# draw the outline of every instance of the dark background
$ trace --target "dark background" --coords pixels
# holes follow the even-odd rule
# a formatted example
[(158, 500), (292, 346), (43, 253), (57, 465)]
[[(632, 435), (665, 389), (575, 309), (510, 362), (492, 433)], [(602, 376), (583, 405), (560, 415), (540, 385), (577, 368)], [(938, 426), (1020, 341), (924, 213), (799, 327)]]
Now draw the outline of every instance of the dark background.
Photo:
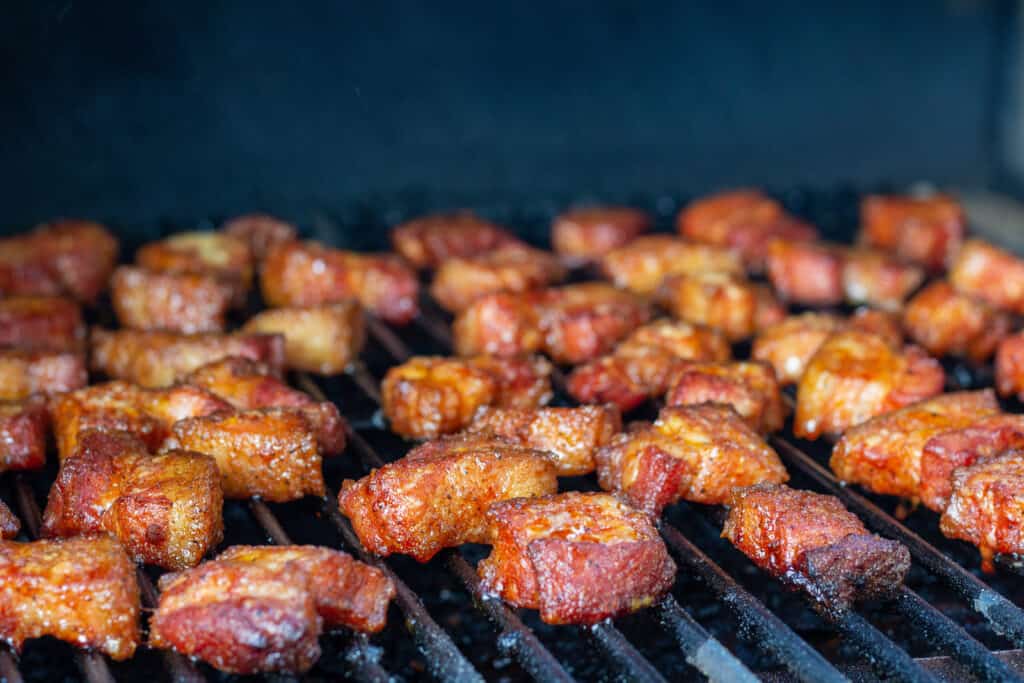
[(1004, 175), (1001, 126), (1008, 56), (1013, 54), (1014, 2), (583, 2), (506, 3), (454, 2), (79, 2), (7, 2), (0, 11), (0, 145), (5, 229), (16, 229), (55, 215), (85, 215), (127, 225), (158, 220), (186, 226), (204, 218), (260, 208), (305, 221), (312, 211), (407, 196), (429, 197), (429, 203), (477, 203), (539, 196), (619, 199), (639, 193), (691, 194), (722, 186), (757, 184), (777, 188), (926, 180), (961, 186), (991, 185)]

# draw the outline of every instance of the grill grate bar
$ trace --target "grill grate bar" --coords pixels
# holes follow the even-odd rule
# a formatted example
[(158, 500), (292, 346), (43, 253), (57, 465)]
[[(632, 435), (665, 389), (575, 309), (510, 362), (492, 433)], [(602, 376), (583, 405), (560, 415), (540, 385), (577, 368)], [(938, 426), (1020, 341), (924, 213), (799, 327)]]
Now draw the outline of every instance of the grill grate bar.
[(664, 628), (671, 633), (686, 656), (686, 661), (714, 682), (738, 682), (755, 683), (759, 679), (729, 651), (714, 638), (680, 606), (673, 596), (668, 595), (659, 602), (656, 608)]
[(868, 657), (872, 666), (881, 674), (888, 678), (893, 677), (908, 682), (923, 683), (937, 681), (935, 677), (916, 662), (910, 655), (900, 648), (859, 614), (850, 610), (844, 610), (837, 613), (823, 611), (823, 615), (851, 642)]
[(23, 679), (17, 665), (15, 657), (10, 651), (5, 649), (0, 651), (0, 680), (4, 683), (23, 683)]
[[(199, 670), (191, 660), (170, 649), (162, 651), (162, 657), (174, 683), (201, 683), (207, 679)], [(159, 594), (153, 583), (141, 567), (137, 567), (136, 572), (142, 598), (143, 606), (149, 608), (155, 608), (159, 600)]]
[(590, 636), (619, 667), (628, 680), (640, 683), (665, 683), (665, 679), (643, 655), (639, 653), (618, 629), (613, 626), (610, 619), (584, 629)]

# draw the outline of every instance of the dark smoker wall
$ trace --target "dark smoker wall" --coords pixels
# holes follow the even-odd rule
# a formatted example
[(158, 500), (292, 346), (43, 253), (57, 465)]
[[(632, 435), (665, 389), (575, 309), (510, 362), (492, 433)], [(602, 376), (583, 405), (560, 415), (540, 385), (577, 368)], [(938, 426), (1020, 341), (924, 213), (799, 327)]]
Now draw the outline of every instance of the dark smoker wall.
[(995, 163), (993, 132), (1002, 28), (1009, 18), (1001, 2), (933, 2), (759, 3), (646, 1), (509, 3), (454, 2), (107, 2), (16, 0), (0, 8), (0, 53), (3, 226), (9, 230), (52, 215), (86, 215), (131, 225), (159, 217), (179, 224), (257, 207), (301, 218), (314, 208), (342, 206), (360, 198), (412, 191), (471, 202), (474, 198), (544, 194), (619, 197), (639, 192), (691, 193), (723, 185), (906, 181), (921, 178), (976, 185), (989, 179)]

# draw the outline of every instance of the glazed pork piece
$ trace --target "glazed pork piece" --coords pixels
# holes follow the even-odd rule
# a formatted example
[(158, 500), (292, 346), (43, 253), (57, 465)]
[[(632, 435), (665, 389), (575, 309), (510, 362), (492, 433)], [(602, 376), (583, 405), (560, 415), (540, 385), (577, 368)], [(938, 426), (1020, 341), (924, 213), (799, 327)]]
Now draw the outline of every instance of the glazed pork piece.
[(43, 396), (36, 395), (22, 401), (0, 402), (0, 473), (10, 470), (33, 470), (42, 468), (45, 464), (47, 439), (47, 429), (49, 422), (46, 400)]
[(862, 199), (860, 208), (861, 218), (860, 243), (893, 252), (903, 259), (920, 265), (932, 272), (942, 272), (959, 247), (966, 229), (966, 219), (958, 202), (950, 196), (940, 194), (927, 197), (870, 195)]
[(232, 356), (244, 358), (266, 364), (276, 374), (280, 375), (285, 365), (285, 339), (279, 335), (244, 333), (223, 334), (217, 333), (183, 334), (159, 331), (121, 330), (112, 331), (94, 327), (91, 333), (91, 368), (104, 374), (109, 378), (133, 382), (144, 387), (165, 387), (180, 381), (201, 366)]
[(981, 240), (969, 238), (957, 253), (950, 268), (949, 281), (956, 290), (963, 294), (980, 299), (994, 306), (1008, 310), (1018, 314), (1024, 314), (1024, 261), (1011, 253)]
[(557, 468), (548, 454), (491, 436), (465, 435), (427, 442), (400, 459), (375, 470), (358, 481), (346, 480), (339, 495), (339, 508), (350, 520), (359, 539), (369, 551), (378, 555), (407, 554), (422, 562), (428, 561), (443, 548), (469, 543), (485, 543), (489, 541), (488, 522), (484, 513), (489, 505), (504, 500), (550, 494), (557, 491)]
[(468, 211), (427, 215), (403, 223), (391, 230), (390, 237), (393, 248), (403, 259), (416, 269), (435, 269), (448, 259), (478, 256), (506, 246), (523, 244), (514, 235), (502, 228)]
[(1024, 400), (1024, 332), (1017, 332), (1002, 339), (997, 347), (995, 359), (995, 372), (996, 388), (1000, 396), (1015, 396), (1020, 400)]
[(828, 607), (841, 607), (858, 600), (886, 597), (895, 593), (901, 585), (910, 567), (910, 553), (902, 544), (869, 533), (859, 519), (847, 510), (837, 498), (774, 484), (762, 484), (734, 491), (722, 535), (766, 572), (808, 592), (813, 598)]
[(24, 350), (35, 350), (79, 352), (83, 350), (86, 339), (86, 330), (79, 305), (72, 299), (55, 296), (14, 296), (0, 299), (0, 347), (16, 348)]
[(238, 306), (244, 305), (253, 280), (254, 270), (254, 258), (246, 240), (222, 232), (206, 231), (193, 231), (174, 234), (162, 240), (144, 245), (136, 252), (135, 259), (137, 265), (150, 271), (177, 274), (197, 274), (215, 277), (225, 284), (231, 291), (233, 303)]
[(139, 641), (140, 598), (134, 565), (116, 540), (108, 536), (88, 536), (65, 539), (43, 540), (26, 543), (0, 540), (0, 637), (17, 652), (28, 639), (51, 636), (79, 647), (92, 649), (119, 661), (129, 659), (134, 653)]
[(93, 303), (104, 289), (117, 260), (118, 244), (113, 235), (98, 223), (79, 220), (60, 220), (38, 226), (28, 233), (0, 239), (0, 295), (66, 295), (80, 302)]
[(958, 293), (947, 281), (936, 281), (923, 289), (908, 302), (903, 312), (903, 323), (909, 338), (937, 357), (950, 355), (963, 357), (977, 363), (985, 362), (992, 356), (1001, 340), (1011, 332), (1012, 320), (1009, 314), (993, 307), (983, 301)]
[(20, 521), (3, 501), (0, 501), (0, 539), (11, 539), (17, 536), (20, 530)]
[(815, 439), (824, 434), (838, 434), (871, 418), (942, 393), (945, 376), (941, 365), (918, 347), (911, 345), (901, 348), (872, 333), (850, 329), (832, 334), (818, 349), (807, 365), (797, 387), (794, 433), (800, 438)]
[(626, 245), (612, 250), (605, 254), (601, 262), (603, 273), (615, 285), (638, 294), (647, 295), (655, 292), (663, 279), (670, 275), (707, 272), (718, 272), (742, 275), (744, 271), (742, 262), (738, 253), (730, 249), (698, 242), (690, 242), (668, 235), (651, 235), (637, 238)]
[(1000, 408), (991, 389), (973, 392), (959, 392), (940, 395), (875, 417), (847, 430), (832, 451), (830, 464), (839, 479), (845, 482), (857, 483), (874, 492), (916, 500), (920, 498), (920, 490), (923, 452), (930, 439), (945, 432), (966, 427), (982, 419), (998, 414)]
[(698, 405), (704, 403), (715, 403), (729, 406), (757, 432), (768, 433), (783, 429), (786, 413), (778, 384), (771, 366), (758, 362), (737, 361), (733, 362), (683, 362), (673, 374), (673, 378), (665, 399), (668, 406)]
[(341, 373), (356, 359), (365, 342), (366, 334), (362, 310), (356, 302), (350, 300), (304, 307), (288, 307), (272, 309), (258, 313), (247, 321), (241, 329), (246, 333), (279, 334), (284, 337), (285, 364), (292, 369), (326, 375)]
[(660, 319), (638, 328), (617, 346), (612, 353), (575, 368), (568, 379), (568, 392), (580, 403), (613, 403), (623, 411), (632, 410), (649, 398), (661, 396), (668, 390), (674, 370), (684, 361), (727, 361), (731, 355), (730, 343), (720, 332), (703, 326)]
[(621, 415), (615, 406), (580, 406), (524, 409), (486, 407), (480, 410), (466, 430), (470, 433), (498, 436), (523, 446), (546, 452), (553, 458), (559, 476), (578, 476), (593, 472), (595, 468), (594, 453), (622, 429)]
[(650, 318), (650, 308), (643, 299), (607, 284), (590, 282), (518, 294), (493, 294), (476, 300), (456, 317), (453, 326), (454, 344), (459, 355), (482, 354), (504, 356), (543, 352), (558, 363), (577, 364), (591, 360), (611, 350), (616, 343)]
[(654, 423), (634, 428), (613, 438), (610, 444), (598, 450), (595, 456), (599, 481), (603, 490), (620, 493), (626, 502), (654, 516), (658, 515), (665, 506), (681, 500), (713, 505), (726, 503), (732, 489), (764, 482), (780, 483), (788, 480), (788, 474), (774, 450), (729, 407), (705, 404), (696, 406), (668, 407), (662, 409)]
[(553, 254), (524, 245), (513, 244), (475, 255), (448, 258), (437, 267), (430, 290), (431, 294), (444, 309), (451, 312), (461, 311), (481, 296), (498, 293), (521, 293), (555, 284), (565, 279), (566, 271)]
[(54, 395), (84, 387), (88, 380), (88, 374), (83, 356), (79, 353), (50, 351), (26, 351), (14, 349), (0, 349), (0, 401), (18, 401), (26, 399), (34, 394)]
[(866, 304), (890, 311), (899, 311), (907, 297), (919, 287), (925, 278), (925, 272), (921, 267), (903, 261), (885, 252), (866, 248), (850, 248), (845, 250), (842, 277), (845, 302), (854, 305)]
[(311, 241), (294, 241), (279, 244), (270, 250), (261, 268), (260, 281), (264, 300), (272, 307), (302, 307), (355, 299), (368, 311), (391, 323), (406, 324), (418, 315), (419, 285), (414, 272), (400, 259), (392, 255), (359, 253), (332, 248), (320, 243)]
[(533, 498), (510, 500), (492, 505), (487, 511), (493, 552), (477, 566), (484, 592), (497, 595), (513, 606), (539, 610), (541, 619), (550, 624), (591, 624), (654, 604), (673, 585), (676, 568), (651, 520), (643, 513), (633, 509), (608, 494), (570, 492)]
[(948, 537), (967, 541), (979, 547), (982, 559), (982, 569), (987, 572), (995, 571), (991, 561), (996, 553), (1017, 555), (1024, 554), (1024, 451), (1013, 450), (996, 457), (954, 470), (951, 496), (940, 521), (940, 530)]
[(651, 224), (650, 216), (641, 210), (625, 207), (609, 207), (581, 208), (570, 210), (557, 217), (552, 226), (551, 238), (552, 248), (569, 266), (577, 266), (598, 261), (608, 252), (624, 245), (649, 229)]
[(223, 499), (217, 465), (211, 457), (194, 453), (174, 451), (152, 456), (142, 441), (126, 432), (87, 431), (82, 437), (76, 454), (63, 462), (50, 493), (43, 517), (42, 533), (45, 538), (107, 533), (118, 539), (133, 561), (178, 570), (196, 565), (223, 537), (222, 503)]
[(253, 257), (257, 261), (262, 261), (271, 248), (278, 244), (295, 240), (298, 235), (297, 230), (294, 225), (266, 214), (249, 214), (236, 217), (225, 222), (221, 227), (221, 231), (228, 235), (241, 240), (247, 244)]
[(748, 338), (760, 330), (783, 319), (786, 311), (768, 287), (731, 274), (718, 272), (704, 272), (670, 276), (664, 280), (655, 293), (655, 300), (677, 319), (718, 329), (731, 341), (739, 341)]
[(135, 266), (122, 266), (116, 269), (111, 279), (111, 301), (119, 322), (124, 327), (143, 330), (164, 330), (182, 333), (215, 332), (224, 331), (226, 316), (235, 294), (230, 284), (215, 276), (198, 273), (180, 273), (151, 271)]

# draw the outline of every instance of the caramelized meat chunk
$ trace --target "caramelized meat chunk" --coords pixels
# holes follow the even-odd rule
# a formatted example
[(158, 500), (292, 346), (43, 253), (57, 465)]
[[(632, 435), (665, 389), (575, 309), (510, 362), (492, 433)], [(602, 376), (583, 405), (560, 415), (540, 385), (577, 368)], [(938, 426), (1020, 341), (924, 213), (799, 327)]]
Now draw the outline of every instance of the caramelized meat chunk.
[(485, 408), (478, 412), (467, 431), (471, 433), (490, 434), (502, 437), (523, 446), (547, 452), (553, 457), (559, 476), (579, 476), (595, 470), (594, 453), (622, 429), (620, 412), (613, 406), (581, 406), (530, 409)]
[(249, 359), (267, 364), (275, 374), (280, 374), (284, 366), (284, 338), (278, 335), (237, 333), (233, 334), (199, 333), (191, 335), (157, 331), (121, 330), (113, 331), (93, 327), (92, 334), (91, 368), (113, 379), (120, 379), (136, 383), (145, 387), (162, 387), (172, 385), (203, 365), (234, 356)]
[(965, 232), (966, 222), (964, 214), (958, 202), (951, 197), (944, 195), (924, 197), (869, 195), (862, 200), (860, 209), (861, 215), (860, 242), (871, 246), (895, 252), (899, 257), (923, 266), (933, 273), (943, 270), (959, 247)]
[(995, 361), (996, 389), (1001, 396), (1011, 396), (1015, 395), (1020, 399), (1024, 399), (1024, 332), (1018, 332), (1004, 338), (997, 346)]
[(225, 497), (230, 498), (260, 497), (271, 502), (284, 502), (301, 498), (306, 495), (324, 496), (325, 488), (322, 472), (322, 458), (313, 428), (300, 410), (288, 408), (267, 408), (184, 419), (174, 424), (172, 434), (164, 444), (164, 450), (186, 450), (210, 455), (216, 460)]
[(119, 540), (133, 560), (174, 570), (195, 566), (223, 537), (222, 505), (223, 499), (217, 466), (213, 459), (196, 453), (176, 452), (150, 455), (144, 442), (125, 432), (88, 431), (82, 437), (78, 454), (64, 461), (50, 493), (43, 519), (43, 535), (48, 537), (108, 533)]
[(734, 492), (722, 534), (757, 565), (769, 573), (809, 592), (813, 597), (829, 606), (842, 606), (854, 601), (888, 596), (894, 593), (902, 583), (910, 567), (910, 553), (902, 544), (869, 533), (859, 519), (847, 510), (837, 498), (772, 484), (763, 484)]
[(54, 296), (14, 296), (0, 299), (0, 347), (11, 347), (26, 350), (71, 351), (83, 351), (86, 333), (79, 305), (71, 299)]
[(824, 434), (838, 434), (873, 417), (941, 393), (944, 383), (944, 372), (940, 364), (918, 347), (910, 345), (900, 349), (878, 335), (858, 330), (846, 330), (831, 335), (819, 348), (809, 362), (798, 383), (794, 431), (799, 438), (815, 439)]
[(138, 266), (156, 272), (183, 274), (198, 274), (214, 276), (226, 284), (231, 289), (233, 302), (239, 306), (244, 305), (247, 294), (252, 285), (254, 269), (254, 258), (246, 240), (222, 232), (202, 231), (176, 233), (160, 241), (147, 244), (137, 251), (135, 260)]
[(949, 279), (953, 287), (963, 294), (975, 297), (1000, 308), (1007, 309), (1015, 313), (1024, 314), (1024, 261), (1009, 252), (978, 239), (968, 239), (958, 252), (950, 268)]
[(656, 300), (676, 318), (692, 323), (705, 325), (722, 331), (730, 341), (738, 341), (749, 337), (759, 330), (782, 319), (786, 313), (767, 287), (727, 273), (708, 272), (671, 276), (665, 279), (655, 294)]
[(1001, 340), (1010, 333), (1013, 324), (1010, 316), (984, 302), (956, 292), (948, 282), (936, 281), (924, 288), (908, 302), (903, 314), (903, 323), (909, 337), (935, 356), (951, 355), (965, 357), (975, 362), (984, 362), (992, 356)]
[(600, 486), (606, 490), (621, 493), (627, 502), (652, 515), (658, 515), (665, 506), (680, 500), (709, 504), (724, 504), (733, 489), (763, 482), (781, 483), (788, 480), (788, 475), (777, 455), (731, 408), (717, 405), (664, 407), (655, 422), (618, 435), (595, 455)]
[(841, 481), (858, 483), (874, 492), (898, 496), (915, 500), (919, 498), (923, 451), (929, 439), (944, 432), (965, 427), (983, 418), (997, 414), (999, 409), (994, 393), (988, 390), (973, 392), (960, 392), (941, 395), (880, 415), (847, 430), (833, 450), (830, 462), (832, 469)]
[(864, 248), (845, 249), (842, 277), (845, 302), (855, 305), (868, 304), (888, 311), (899, 311), (908, 296), (924, 282), (925, 272), (921, 267), (907, 263), (885, 252)]
[(430, 290), (431, 294), (444, 309), (453, 312), (461, 311), (475, 300), (485, 295), (497, 293), (520, 293), (558, 283), (565, 278), (566, 271), (556, 257), (550, 253), (524, 245), (508, 245), (480, 254), (446, 259), (437, 269)]
[(257, 314), (248, 320), (241, 330), (248, 333), (279, 334), (284, 337), (285, 362), (288, 367), (297, 370), (327, 375), (342, 373), (358, 355), (365, 342), (365, 324), (361, 308), (353, 300), (305, 307), (271, 309)]
[(0, 501), (0, 539), (11, 539), (17, 536), (20, 530), (20, 521), (3, 501)]
[(1024, 451), (1013, 450), (991, 459), (953, 471), (952, 494), (940, 521), (940, 529), (947, 537), (965, 540), (978, 546), (981, 553), (983, 571), (993, 571), (992, 560), (995, 553), (1012, 554), (1024, 554)]
[(743, 275), (743, 264), (738, 253), (730, 249), (698, 242), (689, 242), (667, 235), (651, 235), (638, 238), (626, 245), (609, 251), (602, 260), (603, 273), (618, 287), (627, 289), (638, 294), (651, 294), (656, 290), (664, 278), (671, 275), (708, 272), (719, 272)]
[(218, 332), (225, 328), (225, 317), (235, 294), (229, 284), (217, 277), (196, 273), (176, 273), (151, 271), (135, 266), (121, 266), (115, 271), (111, 281), (111, 298), (114, 310), (121, 325), (128, 328), (147, 330), (164, 330), (183, 333)]
[(236, 217), (225, 222), (221, 227), (221, 231), (248, 244), (251, 253), (257, 261), (262, 261), (271, 248), (278, 244), (295, 240), (298, 234), (294, 225), (266, 214), (249, 214)]
[(732, 354), (728, 340), (717, 330), (698, 325), (661, 319), (638, 328), (617, 346), (612, 353), (576, 368), (568, 378), (568, 392), (581, 403), (613, 403), (623, 411), (633, 410), (646, 399), (664, 395), (668, 391), (674, 371), (683, 361), (727, 361)]
[(757, 362), (685, 362), (676, 370), (666, 397), (666, 405), (673, 406), (698, 405), (704, 403), (715, 403), (731, 406), (756, 432), (769, 433), (782, 429), (786, 414), (778, 383), (770, 366)]
[(483, 592), (495, 594), (514, 606), (539, 610), (542, 621), (554, 624), (590, 624), (649, 606), (668, 591), (674, 582), (676, 568), (650, 518), (607, 494), (571, 492), (534, 498), (510, 500), (492, 505), (486, 514), (491, 526), (492, 554), (478, 565)]
[(557, 469), (548, 454), (490, 436), (470, 435), (429, 442), (357, 481), (346, 480), (339, 495), (339, 507), (349, 519), (360, 540), (369, 551), (379, 555), (407, 554), (424, 563), (442, 549), (466, 543), (485, 543), (489, 541), (488, 526), (484, 513), (490, 504), (504, 500), (549, 494), (557, 491)]
[(581, 265), (598, 260), (611, 250), (624, 245), (649, 229), (652, 220), (644, 211), (626, 207), (590, 207), (570, 210), (557, 217), (552, 227), (551, 241), (554, 251), (571, 265)]
[(521, 244), (510, 232), (467, 211), (428, 215), (408, 221), (394, 228), (391, 232), (390, 237), (393, 248), (403, 259), (417, 269), (431, 269), (439, 266), (450, 258), (470, 257), (483, 254), (502, 247)]
[(844, 255), (841, 249), (834, 245), (818, 242), (775, 239), (768, 243), (766, 261), (767, 273), (772, 285), (781, 298), (793, 302), (811, 306), (826, 306), (837, 305), (843, 301), (844, 293), (843, 287)]
[(18, 651), (27, 639), (51, 636), (79, 647), (94, 649), (118, 661), (131, 658), (139, 642), (140, 597), (134, 565), (116, 540), (107, 536), (90, 536), (65, 539), (43, 540), (26, 543), (0, 540), (0, 633), (0, 637)]
[(0, 350), (0, 401), (21, 401), (36, 393), (52, 395), (77, 389), (86, 385), (89, 378), (83, 356), (79, 353), (46, 351), (26, 351), (10, 349)]
[(406, 324), (418, 315), (418, 300), (419, 286), (415, 273), (398, 258), (391, 255), (365, 254), (331, 248), (317, 242), (292, 241), (277, 245), (269, 251), (262, 267), (260, 281), (264, 299), (269, 305), (277, 307), (287, 306), (300, 307), (357, 299), (364, 308), (391, 323)]
[(46, 401), (42, 396), (34, 396), (22, 401), (0, 402), (0, 472), (11, 470), (33, 470), (42, 468), (45, 464), (46, 454), (47, 429), (49, 422)]

